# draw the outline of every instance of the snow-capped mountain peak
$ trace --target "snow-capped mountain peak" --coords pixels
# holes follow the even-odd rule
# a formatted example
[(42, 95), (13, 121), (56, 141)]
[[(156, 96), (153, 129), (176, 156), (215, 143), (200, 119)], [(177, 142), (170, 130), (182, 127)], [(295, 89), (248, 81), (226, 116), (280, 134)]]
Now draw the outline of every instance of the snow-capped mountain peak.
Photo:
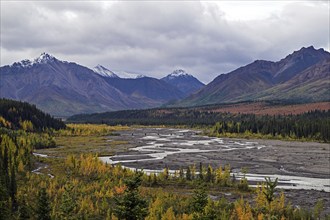
[(51, 62), (57, 59), (53, 56), (47, 53), (43, 52), (39, 57), (34, 60), (34, 63), (37, 63), (41, 64)]
[(114, 78), (119, 78), (118, 75), (117, 75), (113, 72), (102, 66), (102, 65), (99, 64), (93, 68), (93, 71), (98, 74), (105, 77)]
[(44, 64), (52, 62), (58, 59), (51, 55), (44, 52), (41, 55), (33, 60), (25, 59), (19, 62), (15, 62), (12, 66), (23, 67), (23, 68), (28, 67), (30, 67), (36, 64)]
[(182, 69), (178, 69), (176, 70), (175, 70), (170, 74), (167, 76), (168, 78), (173, 79), (179, 77), (185, 77), (192, 76), (186, 72), (186, 71)]
[(178, 70), (174, 70), (171, 74), (169, 74), (165, 77), (164, 77), (160, 79), (176, 87), (186, 96), (195, 92), (204, 86), (204, 84), (200, 82), (200, 81), (190, 74), (188, 74), (185, 70), (181, 69), (176, 69)]

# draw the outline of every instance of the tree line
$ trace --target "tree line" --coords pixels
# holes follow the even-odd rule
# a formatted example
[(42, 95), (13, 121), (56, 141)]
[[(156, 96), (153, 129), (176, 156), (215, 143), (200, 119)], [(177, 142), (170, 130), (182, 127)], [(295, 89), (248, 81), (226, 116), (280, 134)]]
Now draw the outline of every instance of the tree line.
[(69, 121), (95, 123), (114, 125), (136, 125), (182, 125), (194, 127), (195, 126), (211, 127), (211, 135), (215, 135), (242, 134), (246, 136), (252, 135), (262, 138), (285, 138), (294, 140), (299, 139), (313, 140), (325, 142), (329, 142), (330, 140), (330, 110), (316, 110), (296, 115), (267, 115), (241, 114), (223, 113), (193, 109), (186, 109), (174, 108), (172, 109), (130, 110), (87, 115), (79, 115), (73, 116), (67, 120)]
[(213, 126), (210, 132), (213, 135), (220, 136), (228, 134), (232, 134), (261, 135), (260, 137), (269, 137), (295, 139), (315, 140), (325, 142), (330, 142), (330, 111), (324, 111), (317, 110), (298, 115), (280, 115), (272, 116), (266, 115), (262, 116), (250, 115), (243, 115), (225, 119), (218, 122)]

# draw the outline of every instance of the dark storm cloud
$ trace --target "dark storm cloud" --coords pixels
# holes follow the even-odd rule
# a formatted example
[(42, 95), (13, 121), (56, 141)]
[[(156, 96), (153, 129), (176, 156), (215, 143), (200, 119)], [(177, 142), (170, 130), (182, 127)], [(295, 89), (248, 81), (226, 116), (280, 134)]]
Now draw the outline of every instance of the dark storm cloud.
[(231, 20), (226, 19), (226, 11), (220, 5), (213, 3), (187, 2), (102, 2), (53, 1), (45, 2), (37, 1), (33, 2), (1, 2), (1, 65), (9, 64), (15, 61), (27, 58), (32, 58), (44, 51), (51, 53), (61, 59), (72, 61), (91, 67), (99, 63), (113, 70), (122, 70), (134, 72), (138, 72), (156, 77), (161, 77), (169, 73), (176, 68), (183, 68), (207, 83), (219, 74), (228, 72), (255, 59), (277, 60), (291, 52), (305, 46), (325, 47), (329, 51), (329, 4), (322, 2), (297, 2), (287, 5), (279, 12), (270, 14), (266, 19), (247, 20), (243, 19)]

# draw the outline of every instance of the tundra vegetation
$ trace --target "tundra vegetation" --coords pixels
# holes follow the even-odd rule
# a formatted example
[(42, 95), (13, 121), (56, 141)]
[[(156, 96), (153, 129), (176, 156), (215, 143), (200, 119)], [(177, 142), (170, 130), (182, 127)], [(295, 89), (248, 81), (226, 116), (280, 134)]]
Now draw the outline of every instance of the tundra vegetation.
[[(201, 164), (193, 164), (187, 167), (183, 167), (172, 175), (165, 166), (163, 172), (158, 175), (149, 175), (124, 168), (119, 165), (111, 165), (103, 163), (98, 159), (99, 154), (81, 143), (78, 138), (90, 137), (97, 143), (106, 136), (113, 135), (119, 129), (126, 129), (128, 127), (99, 125), (66, 125), (58, 121), (51, 123), (46, 122), (55, 119), (46, 117), (37, 123), (27, 118), (18, 118), (18, 123), (1, 114), (0, 121), (0, 219), (128, 219), (159, 219), (163, 220), (172, 219), (315, 219), (323, 218), (330, 219), (329, 215), (322, 214), (323, 204), (321, 200), (317, 203), (313, 209), (307, 210), (291, 206), (290, 201), (286, 201), (285, 194), (276, 190), (277, 180), (268, 179), (256, 188), (250, 188), (246, 179), (237, 180), (230, 175), (230, 165), (221, 164), (217, 167)], [(56, 149), (59, 141), (63, 143), (68, 142), (73, 145), (75, 150), (68, 148), (68, 152), (50, 157), (42, 157), (33, 155), (34, 149), (47, 148)], [(241, 194), (241, 198), (236, 201), (229, 201), (224, 198), (215, 200), (209, 195), (215, 192), (228, 192)], [(15, 113), (15, 109), (9, 108), (11, 112)], [(247, 197), (254, 198), (248, 201)]]

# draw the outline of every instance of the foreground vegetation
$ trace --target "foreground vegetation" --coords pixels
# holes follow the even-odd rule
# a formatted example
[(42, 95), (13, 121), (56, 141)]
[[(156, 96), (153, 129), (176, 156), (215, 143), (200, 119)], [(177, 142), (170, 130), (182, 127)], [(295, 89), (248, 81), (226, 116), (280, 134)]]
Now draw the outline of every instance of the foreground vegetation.
[[(230, 175), (230, 167), (226, 165), (215, 168), (201, 164), (185, 167), (171, 175), (166, 167), (160, 175), (148, 175), (123, 168), (119, 165), (114, 166), (105, 164), (100, 161), (97, 154), (71, 154), (64, 157), (36, 157), (31, 154), (34, 148), (33, 143), (24, 137), (13, 136), (3, 132), (1, 136), (0, 203), (0, 219), (141, 219), (318, 219), (321, 215), (323, 204), (321, 200), (312, 210), (296, 209), (287, 202), (283, 193), (276, 193), (276, 182), (270, 180), (256, 189), (249, 188), (246, 179), (237, 180)], [(55, 136), (70, 139), (79, 136), (95, 135), (100, 137), (113, 134), (114, 129), (124, 129), (100, 125), (70, 125), (64, 130), (60, 130), (54, 133)], [(229, 192), (242, 196), (238, 201), (228, 201), (221, 196), (220, 192)], [(207, 195), (219, 193), (219, 199), (213, 200)], [(37, 171), (30, 172), (37, 167), (42, 168)]]

